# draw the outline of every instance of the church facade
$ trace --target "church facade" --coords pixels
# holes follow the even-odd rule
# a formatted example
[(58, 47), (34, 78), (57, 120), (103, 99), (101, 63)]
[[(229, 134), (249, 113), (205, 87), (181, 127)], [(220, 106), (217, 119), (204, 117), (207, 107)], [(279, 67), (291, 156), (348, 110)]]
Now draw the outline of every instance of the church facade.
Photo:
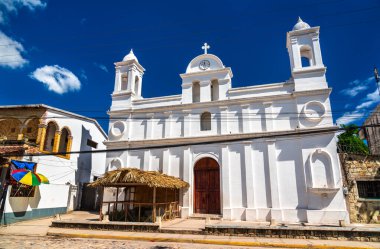
[(188, 65), (185, 73), (181, 74), (182, 82), (182, 93), (178, 95), (150, 98), (143, 98), (141, 90), (144, 69), (132, 51), (120, 62), (115, 63), (116, 69), (115, 84), (110, 111), (109, 139), (106, 143), (107, 149), (116, 150), (107, 153), (107, 170), (127, 167), (158, 171), (181, 178), (191, 186), (180, 193), (181, 217), (187, 217), (196, 214), (218, 214), (227, 220), (268, 221), (273, 220), (284, 223), (305, 222), (312, 224), (338, 224), (340, 220), (349, 221), (342, 189), (341, 173), (336, 148), (335, 134), (337, 129), (333, 122), (329, 96), (331, 92), (325, 77), (326, 68), (323, 64), (319, 39), (319, 27), (311, 27), (300, 19), (292, 30), (287, 33), (287, 47), (289, 54), (292, 78), (284, 82), (236, 88), (232, 87), (233, 74), (231, 68), (225, 66), (217, 56), (207, 53), (208, 45), (203, 46), (205, 52), (192, 60)]

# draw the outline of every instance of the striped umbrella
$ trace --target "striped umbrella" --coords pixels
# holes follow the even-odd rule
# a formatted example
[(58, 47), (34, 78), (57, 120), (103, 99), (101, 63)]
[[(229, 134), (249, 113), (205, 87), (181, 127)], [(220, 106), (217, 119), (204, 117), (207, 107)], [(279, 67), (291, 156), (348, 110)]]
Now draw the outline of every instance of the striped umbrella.
[(18, 182), (29, 186), (36, 186), (41, 184), (41, 180), (38, 175), (33, 172), (29, 170), (21, 169), (16, 169), (18, 170), (14, 170), (11, 172), (11, 176)]
[(37, 175), (39, 178), (41, 182), (41, 183), (48, 184), (49, 184), (49, 181), (47, 177), (39, 173), (37, 173)]

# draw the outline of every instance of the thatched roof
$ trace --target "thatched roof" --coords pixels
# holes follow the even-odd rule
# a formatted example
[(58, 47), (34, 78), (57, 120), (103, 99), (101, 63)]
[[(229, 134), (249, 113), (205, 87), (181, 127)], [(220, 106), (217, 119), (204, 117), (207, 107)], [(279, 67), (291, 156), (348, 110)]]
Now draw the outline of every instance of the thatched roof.
[(113, 186), (120, 185), (124, 183), (128, 183), (145, 184), (150, 187), (167, 188), (176, 188), (176, 189), (189, 187), (188, 183), (178, 178), (171, 176), (155, 171), (144, 171), (134, 168), (123, 168), (115, 170), (104, 173), (106, 174), (102, 177), (88, 185), (93, 187), (104, 186)]

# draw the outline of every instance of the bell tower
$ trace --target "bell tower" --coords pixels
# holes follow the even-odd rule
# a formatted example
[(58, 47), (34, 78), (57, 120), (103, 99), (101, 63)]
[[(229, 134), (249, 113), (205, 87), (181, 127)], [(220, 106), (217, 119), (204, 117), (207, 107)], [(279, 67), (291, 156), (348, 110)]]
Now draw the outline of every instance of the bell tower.
[(141, 92), (142, 86), (142, 80), (145, 69), (140, 65), (136, 56), (134, 54), (132, 49), (129, 54), (125, 56), (121, 62), (115, 62), (115, 69), (116, 70), (115, 77), (115, 81), (114, 90), (112, 94), (112, 101), (111, 110), (123, 109), (127, 107), (131, 106), (133, 100), (142, 98)]
[(311, 27), (299, 17), (298, 21), (291, 32), (290, 30), (287, 34), (287, 47), (290, 59), (291, 72), (295, 85), (295, 91), (313, 90), (318, 89), (328, 88), (325, 75), (326, 71), (326, 68), (323, 63), (322, 58), (319, 39), (319, 27)]

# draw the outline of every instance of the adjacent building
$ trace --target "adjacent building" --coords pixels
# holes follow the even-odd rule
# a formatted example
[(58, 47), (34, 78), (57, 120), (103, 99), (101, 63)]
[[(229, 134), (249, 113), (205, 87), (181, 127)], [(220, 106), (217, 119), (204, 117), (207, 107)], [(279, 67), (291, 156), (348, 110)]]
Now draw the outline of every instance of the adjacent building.
[[(37, 163), (37, 172), (46, 176), (51, 184), (42, 184), (31, 191), (24, 191), (18, 186), (9, 186), (6, 198), (2, 222), (8, 224), (19, 220), (45, 216), (60, 213), (64, 213), (68, 210), (78, 209), (82, 206), (94, 206), (96, 201), (92, 194), (92, 199), (81, 195), (87, 195), (86, 184), (104, 174), (105, 153), (80, 153), (68, 154), (74, 151), (93, 151), (105, 149), (103, 142), (107, 140), (107, 136), (96, 120), (46, 105), (22, 105), (18, 106), (0, 106), (0, 156), (5, 156), (17, 152), (19, 156), (11, 157), (15, 159)], [(59, 153), (56, 155), (48, 155), (52, 153)], [(3, 159), (2, 165), (6, 165)]]
[(300, 19), (293, 29), (287, 33), (286, 42), (290, 60), (291, 78), (282, 82), (234, 88), (232, 68), (225, 66), (220, 58), (207, 52), (208, 44), (203, 45), (204, 53), (191, 60), (181, 78), (182, 94), (143, 99), (142, 90), (144, 68), (132, 51), (119, 62), (115, 63), (116, 75), (110, 110), (109, 140), (105, 143), (108, 149), (117, 151), (107, 153), (107, 171), (125, 167), (162, 172), (182, 179), (190, 184), (190, 188), (179, 192), (182, 218), (198, 214), (216, 214), (228, 220), (271, 221), (288, 223), (303, 222), (314, 224), (338, 224), (340, 220), (349, 221), (346, 205), (342, 190), (342, 179), (335, 138), (337, 128), (333, 122), (329, 97), (331, 92), (326, 80), (326, 68), (323, 63), (320, 45), (320, 27), (311, 27)]

